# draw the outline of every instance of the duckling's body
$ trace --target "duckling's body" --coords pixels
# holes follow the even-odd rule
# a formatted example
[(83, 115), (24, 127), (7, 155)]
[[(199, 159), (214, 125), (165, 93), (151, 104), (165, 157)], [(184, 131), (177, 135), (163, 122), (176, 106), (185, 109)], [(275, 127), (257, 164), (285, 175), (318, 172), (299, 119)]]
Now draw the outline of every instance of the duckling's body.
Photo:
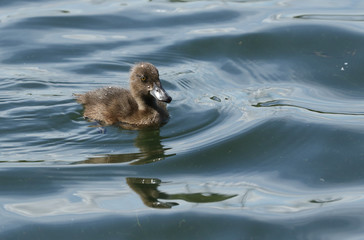
[(161, 85), (158, 71), (155, 66), (149, 63), (138, 63), (131, 69), (130, 78), (130, 90), (117, 87), (107, 87), (91, 91), (84, 94), (77, 95), (77, 101), (84, 105), (84, 117), (90, 119), (98, 121), (106, 125), (120, 124), (121, 127), (129, 129), (136, 129), (148, 127), (159, 127), (167, 122), (169, 117), (165, 102), (169, 103), (172, 99), (165, 91)]

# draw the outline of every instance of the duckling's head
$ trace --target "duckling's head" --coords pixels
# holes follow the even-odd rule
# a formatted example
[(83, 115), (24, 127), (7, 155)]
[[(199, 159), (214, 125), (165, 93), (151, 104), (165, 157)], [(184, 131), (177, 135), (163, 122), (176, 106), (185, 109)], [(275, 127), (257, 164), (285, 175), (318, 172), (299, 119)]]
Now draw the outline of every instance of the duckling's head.
[(136, 64), (131, 68), (130, 79), (130, 88), (132, 93), (134, 97), (140, 97), (144, 98), (149, 96), (153, 96), (157, 100), (169, 103), (173, 100), (172, 99), (163, 88), (160, 81), (159, 77), (159, 73), (157, 69), (153, 64), (145, 62), (141, 62)]

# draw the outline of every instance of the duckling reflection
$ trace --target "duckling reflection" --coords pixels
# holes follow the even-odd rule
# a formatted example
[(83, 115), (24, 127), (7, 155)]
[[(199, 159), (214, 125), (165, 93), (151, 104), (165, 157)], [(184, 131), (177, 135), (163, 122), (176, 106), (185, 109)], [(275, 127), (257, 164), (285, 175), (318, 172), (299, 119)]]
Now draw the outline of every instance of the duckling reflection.
[(149, 207), (156, 208), (171, 208), (180, 204), (173, 202), (162, 202), (157, 199), (170, 200), (183, 200), (188, 202), (199, 203), (205, 203), (218, 202), (226, 200), (238, 195), (229, 195), (213, 193), (207, 193), (209, 194), (201, 193), (188, 193), (170, 194), (163, 192), (159, 191), (158, 188), (162, 182), (160, 179), (154, 178), (130, 178), (126, 178), (127, 183), (131, 189), (135, 191), (140, 197), (144, 204)]
[(146, 129), (144, 130), (139, 130), (137, 136), (134, 141), (134, 145), (141, 150), (137, 153), (113, 154), (109, 154), (99, 157), (93, 157), (86, 160), (78, 163), (116, 163), (131, 162), (132, 165), (138, 165), (145, 164), (162, 160), (166, 158), (176, 154), (165, 154), (165, 152), (171, 148), (166, 148), (162, 145), (160, 133), (159, 129), (155, 130), (151, 129)]

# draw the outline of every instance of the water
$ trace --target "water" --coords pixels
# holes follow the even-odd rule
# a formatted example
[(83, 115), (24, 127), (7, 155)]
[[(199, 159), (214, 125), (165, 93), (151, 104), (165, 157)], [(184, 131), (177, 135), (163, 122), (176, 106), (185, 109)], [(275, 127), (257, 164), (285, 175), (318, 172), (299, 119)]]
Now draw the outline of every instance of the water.
[[(0, 2), (0, 67), (0, 150), (0, 239), (276, 239), (363, 239), (364, 130), (363, 29), (362, 1), (145, 1), (9, 1)], [(159, 130), (132, 131), (110, 126), (103, 129), (82, 118), (82, 107), (76, 103), (72, 95), (108, 85), (128, 86), (129, 67), (137, 61), (149, 61), (158, 67), (164, 87), (174, 99), (168, 107), (171, 117), (170, 122)]]

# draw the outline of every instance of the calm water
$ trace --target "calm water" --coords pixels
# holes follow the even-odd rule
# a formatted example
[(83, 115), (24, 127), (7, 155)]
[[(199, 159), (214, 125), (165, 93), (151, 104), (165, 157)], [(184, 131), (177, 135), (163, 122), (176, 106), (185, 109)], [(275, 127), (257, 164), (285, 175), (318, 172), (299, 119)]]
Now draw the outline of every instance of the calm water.
[[(0, 2), (0, 205), (0, 239), (281, 239), (362, 239), (364, 235), (364, 46), (364, 28), (363, 1), (296, 0), (246, 1), (187, 1), (41, 0), (37, 1), (5, 0)], [(159, 130), (130, 131), (114, 127), (99, 128), (96, 123), (85, 121), (82, 117), (83, 108), (75, 102), (72, 94), (110, 85), (127, 86), (130, 65), (139, 61), (150, 61), (158, 67), (164, 87), (174, 99), (168, 107), (171, 115), (170, 122)]]

